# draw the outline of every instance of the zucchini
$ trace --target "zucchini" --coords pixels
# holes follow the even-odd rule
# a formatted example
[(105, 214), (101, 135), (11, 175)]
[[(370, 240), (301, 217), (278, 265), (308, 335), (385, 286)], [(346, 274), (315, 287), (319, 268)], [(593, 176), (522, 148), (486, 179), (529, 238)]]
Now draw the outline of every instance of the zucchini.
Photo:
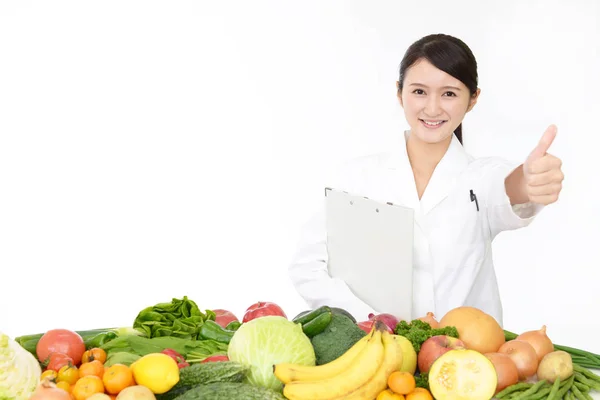
[(176, 400), (265, 400), (286, 400), (281, 393), (262, 387), (240, 382), (217, 382), (208, 384), (196, 386), (179, 396), (174, 399)]
[(185, 393), (198, 385), (208, 384), (222, 382), (230, 382), (237, 383), (241, 382), (249, 371), (251, 367), (234, 361), (224, 361), (220, 362), (195, 363), (190, 366), (180, 369), (180, 377), (178, 383), (166, 393), (156, 395), (156, 400), (172, 400)]
[(313, 319), (307, 322), (306, 324), (302, 325), (303, 332), (307, 337), (311, 338), (323, 332), (328, 326), (332, 319), (332, 311), (326, 311)]

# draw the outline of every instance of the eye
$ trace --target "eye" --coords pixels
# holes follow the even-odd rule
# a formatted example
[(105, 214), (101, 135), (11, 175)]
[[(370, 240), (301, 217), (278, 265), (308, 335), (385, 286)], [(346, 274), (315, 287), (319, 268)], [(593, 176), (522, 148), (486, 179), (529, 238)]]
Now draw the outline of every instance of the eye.
[(421, 95), (426, 93), (421, 89), (416, 89), (412, 92), (415, 94)]
[(456, 95), (455, 93), (451, 91), (448, 91), (443, 94), (446, 96), (451, 97), (455, 97)]

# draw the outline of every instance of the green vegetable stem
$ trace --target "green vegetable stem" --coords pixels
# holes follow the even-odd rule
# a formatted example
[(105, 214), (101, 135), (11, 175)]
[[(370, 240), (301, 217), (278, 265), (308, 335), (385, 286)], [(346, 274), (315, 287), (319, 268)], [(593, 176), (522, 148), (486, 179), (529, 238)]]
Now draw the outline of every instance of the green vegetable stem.
[(206, 310), (206, 313), (201, 312), (196, 303), (185, 296), (181, 299), (174, 299), (169, 303), (160, 303), (146, 308), (139, 312), (134, 321), (133, 327), (144, 332), (146, 337), (150, 338), (159, 337), (173, 337), (196, 340), (199, 336), (199, 331), (204, 322), (208, 320), (216, 320), (216, 314), (211, 310)]
[(235, 332), (225, 329), (215, 322), (211, 320), (208, 320), (200, 327), (199, 334), (202, 339), (208, 339), (227, 344), (229, 344)]

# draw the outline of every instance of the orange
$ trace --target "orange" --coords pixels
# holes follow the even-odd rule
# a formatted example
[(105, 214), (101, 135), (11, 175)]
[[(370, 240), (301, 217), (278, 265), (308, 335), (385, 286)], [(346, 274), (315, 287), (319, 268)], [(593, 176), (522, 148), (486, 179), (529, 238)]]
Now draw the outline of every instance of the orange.
[(56, 382), (56, 387), (64, 390), (68, 393), (71, 393), (71, 384), (65, 381), (61, 381), (57, 383)]
[(100, 348), (93, 348), (89, 350), (88, 350), (83, 353), (82, 359), (82, 363), (87, 363), (96, 360), (100, 361), (103, 365), (106, 362), (107, 356), (106, 352), (102, 349)]
[(127, 387), (136, 385), (131, 369), (127, 366), (122, 364), (115, 364), (105, 369), (103, 377), (103, 383), (108, 394), (117, 394), (121, 391)]
[(92, 375), (97, 377), (102, 378), (104, 371), (104, 366), (99, 360), (95, 360), (85, 363), (81, 364), (79, 368), (79, 377), (81, 378)]
[(75, 400), (85, 400), (92, 395), (98, 393), (104, 393), (104, 386), (101, 378), (97, 376), (93, 375), (88, 375), (78, 380), (72, 389), (72, 394), (75, 398)]
[(431, 394), (427, 389), (418, 387), (406, 396), (406, 400), (433, 400), (433, 396)]
[(388, 387), (395, 393), (404, 395), (408, 394), (414, 390), (416, 386), (414, 375), (408, 372), (402, 371), (394, 371), (388, 378)]
[(380, 392), (376, 399), (377, 400), (405, 400), (405, 398), (403, 395), (395, 393), (389, 389), (383, 390), (385, 391)]

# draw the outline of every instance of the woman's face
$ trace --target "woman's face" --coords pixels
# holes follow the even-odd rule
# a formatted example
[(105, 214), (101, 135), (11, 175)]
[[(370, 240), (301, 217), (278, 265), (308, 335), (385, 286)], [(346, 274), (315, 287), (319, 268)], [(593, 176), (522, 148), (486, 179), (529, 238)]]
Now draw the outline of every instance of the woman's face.
[(434, 66), (428, 60), (420, 60), (407, 70), (402, 91), (398, 96), (400, 103), (404, 110), (405, 116), (411, 129), (411, 135), (415, 135), (419, 140), (428, 143), (438, 143), (449, 140), (467, 112), (471, 110), (475, 104), (479, 91), (474, 96), (470, 95), (469, 90), (462, 82)]

